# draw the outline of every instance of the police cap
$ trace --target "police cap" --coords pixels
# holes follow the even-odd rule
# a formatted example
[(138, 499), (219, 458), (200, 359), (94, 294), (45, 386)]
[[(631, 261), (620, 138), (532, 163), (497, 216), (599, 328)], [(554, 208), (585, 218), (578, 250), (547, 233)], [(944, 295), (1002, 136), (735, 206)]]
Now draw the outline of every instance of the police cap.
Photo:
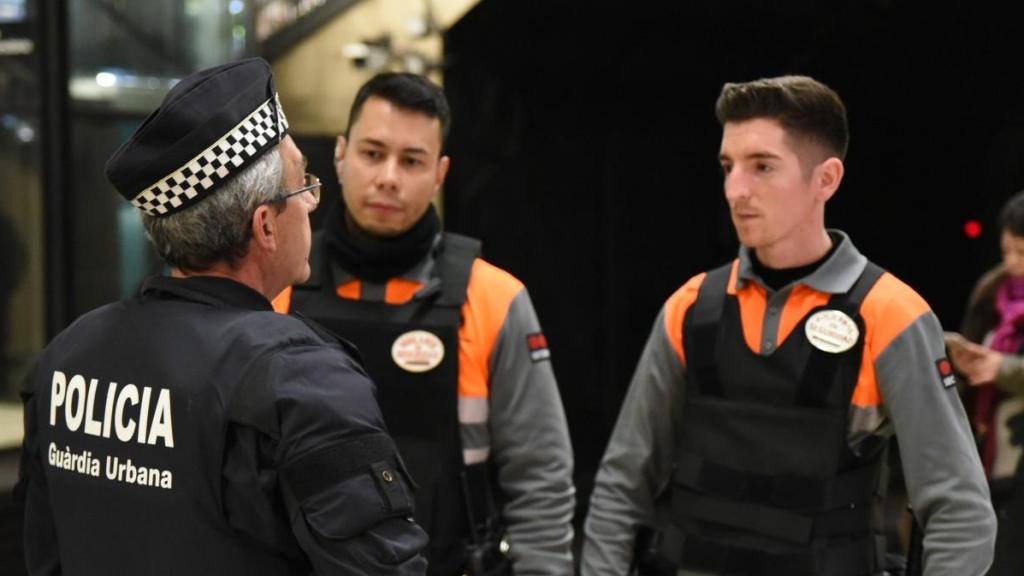
[(195, 204), (212, 193), (281, 141), (287, 133), (287, 122), (281, 109), (270, 65), (260, 57), (225, 64), (197, 72), (181, 80), (168, 93), (161, 104), (107, 162), (106, 175), (117, 190), (136, 207), (152, 216), (167, 216)]

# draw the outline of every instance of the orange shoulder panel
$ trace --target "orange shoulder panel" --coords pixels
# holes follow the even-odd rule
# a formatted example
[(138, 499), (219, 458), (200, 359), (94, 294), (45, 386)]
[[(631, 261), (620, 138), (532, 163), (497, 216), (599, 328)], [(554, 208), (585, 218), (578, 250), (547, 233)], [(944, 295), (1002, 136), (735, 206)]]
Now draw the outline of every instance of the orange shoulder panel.
[(747, 282), (740, 291), (735, 289), (735, 276), (729, 285), (734, 288), (730, 293), (736, 294), (739, 306), (743, 335), (748, 348), (755, 353), (759, 353), (762, 339), (764, 318), (767, 307), (767, 292), (763, 286), (755, 282)]
[(422, 283), (412, 280), (400, 278), (392, 278), (387, 283), (385, 289), (385, 300), (386, 304), (399, 305), (410, 301), (417, 292), (423, 287)]
[(524, 288), (523, 283), (507, 272), (478, 258), (473, 262), (467, 293), (467, 298), (462, 308), (463, 324), (459, 331), (459, 396), (488, 397), (489, 369), (492, 351), (506, 319), (512, 301)]
[[(700, 273), (689, 280), (666, 301), (665, 308), (665, 327), (669, 340), (676, 352), (682, 364), (686, 364), (683, 336), (683, 326), (686, 314), (688, 310), (696, 300), (701, 285), (706, 277), (706, 273)], [(738, 260), (733, 260), (729, 278), (727, 285), (727, 294), (736, 295), (736, 281), (738, 273)]]
[[(275, 311), (279, 313), (286, 314), (290, 312), (293, 290), (293, 286), (288, 286), (272, 300), (272, 305)], [(360, 295), (361, 283), (359, 280), (354, 280), (337, 287), (336, 291), (339, 297), (351, 299), (359, 299)]]
[(685, 365), (685, 353), (683, 343), (683, 327), (686, 314), (697, 298), (700, 287), (707, 274), (702, 272), (689, 280), (667, 299), (665, 304), (664, 325), (667, 337), (675, 350), (682, 364)]
[(272, 300), (272, 305), (275, 311), (282, 314), (289, 314), (292, 295), (292, 286), (288, 286)]
[(361, 280), (355, 279), (336, 286), (336, 294), (341, 298), (353, 300), (359, 300), (361, 297)]
[(880, 354), (902, 333), (915, 321), (931, 309), (925, 300), (911, 288), (888, 272), (881, 276), (862, 303), (861, 312), (866, 328), (864, 355), (858, 382), (853, 395), (852, 404), (859, 407), (869, 407), (881, 405), (881, 398), (874, 369), (874, 364)]

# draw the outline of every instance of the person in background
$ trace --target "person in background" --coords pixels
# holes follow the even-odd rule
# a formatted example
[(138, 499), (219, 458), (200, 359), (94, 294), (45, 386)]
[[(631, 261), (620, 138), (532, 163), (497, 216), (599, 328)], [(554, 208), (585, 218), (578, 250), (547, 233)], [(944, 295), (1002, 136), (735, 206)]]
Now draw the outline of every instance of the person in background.
[(999, 220), (1002, 261), (978, 280), (969, 298), (961, 330), (961, 335), (947, 334), (947, 344), (954, 367), (968, 380), (970, 388), (964, 391), (968, 405), (972, 406), (973, 426), (999, 521), (999, 526), (994, 563), (989, 575), (996, 576), (1024, 574), (1024, 550), (1020, 546), (1024, 532), (1024, 488), (1018, 486), (1024, 481), (1021, 468), (1021, 445), (1024, 440), (1024, 190), (1013, 195), (1003, 206)]

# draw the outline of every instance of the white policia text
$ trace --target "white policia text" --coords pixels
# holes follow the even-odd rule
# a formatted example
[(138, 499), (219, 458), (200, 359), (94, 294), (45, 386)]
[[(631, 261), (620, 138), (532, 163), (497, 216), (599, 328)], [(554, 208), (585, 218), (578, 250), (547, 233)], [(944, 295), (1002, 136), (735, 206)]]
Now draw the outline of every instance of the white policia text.
[(128, 442), (134, 440), (140, 444), (156, 445), (159, 439), (167, 449), (174, 447), (170, 389), (158, 389), (155, 401), (155, 406), (151, 406), (154, 390), (147, 386), (141, 386), (141, 400), (139, 388), (133, 384), (126, 384), (119, 387), (115, 381), (108, 384), (103, 405), (102, 419), (96, 420), (96, 392), (99, 385), (98, 380), (92, 377), (86, 385), (86, 378), (81, 375), (73, 375), (69, 383), (65, 373), (54, 371), (51, 387), (49, 424), (56, 427), (59, 413), (58, 407), (63, 406), (63, 423), (70, 432), (77, 432), (84, 425), (83, 434), (110, 439), (112, 429), (119, 441)]

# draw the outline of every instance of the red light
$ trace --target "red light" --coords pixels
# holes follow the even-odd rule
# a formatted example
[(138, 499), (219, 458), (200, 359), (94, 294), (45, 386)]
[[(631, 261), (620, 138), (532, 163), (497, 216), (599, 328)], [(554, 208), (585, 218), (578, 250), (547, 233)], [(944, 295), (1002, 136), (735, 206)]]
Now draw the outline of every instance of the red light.
[(964, 232), (967, 237), (971, 239), (976, 239), (981, 235), (982, 231), (982, 225), (976, 220), (971, 220), (965, 221), (964, 228)]

